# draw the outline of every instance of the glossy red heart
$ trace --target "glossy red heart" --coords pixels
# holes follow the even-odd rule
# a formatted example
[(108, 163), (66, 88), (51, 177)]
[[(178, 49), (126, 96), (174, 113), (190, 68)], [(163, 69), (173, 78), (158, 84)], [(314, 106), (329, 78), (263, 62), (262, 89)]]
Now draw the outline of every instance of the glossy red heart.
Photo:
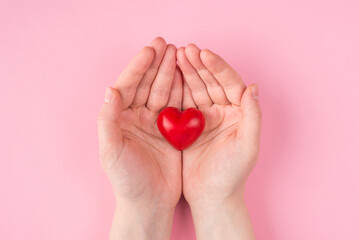
[(178, 109), (173, 107), (167, 107), (161, 111), (158, 117), (157, 121), (157, 125), (159, 130), (166, 140), (175, 148), (180, 151), (185, 149), (191, 145), (196, 141), (203, 131), (205, 126), (205, 119), (201, 111), (194, 108), (190, 108), (182, 112)]

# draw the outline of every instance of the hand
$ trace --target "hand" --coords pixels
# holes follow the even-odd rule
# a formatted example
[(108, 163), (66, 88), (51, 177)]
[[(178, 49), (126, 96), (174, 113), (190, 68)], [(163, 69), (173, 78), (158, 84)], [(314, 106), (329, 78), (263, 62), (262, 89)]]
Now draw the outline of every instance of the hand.
[(261, 113), (258, 100), (258, 90), (256, 85), (246, 87), (239, 75), (220, 57), (208, 50), (201, 50), (193, 44), (189, 44), (186, 48), (178, 48), (177, 53), (178, 62), (183, 74), (184, 82), (183, 109), (192, 107), (199, 108), (204, 114), (206, 121), (206, 126), (204, 132), (196, 142), (183, 152), (183, 193), (191, 208), (198, 239), (253, 239), (254, 237), (246, 209), (244, 204), (243, 195), (246, 179), (254, 166), (258, 155), (261, 119)]
[(180, 71), (176, 67), (176, 47), (168, 44), (161, 38), (157, 38), (151, 43), (151, 47), (145, 47), (135, 56), (121, 74), (113, 88), (106, 88), (105, 101), (98, 116), (98, 128), (101, 164), (113, 187), (117, 203), (113, 226), (110, 239), (169, 239), (174, 209), (180, 197), (182, 189), (181, 170), (181, 153), (170, 146), (161, 135), (157, 128), (156, 121), (160, 110), (165, 107), (171, 106), (180, 108), (182, 99), (182, 79)]

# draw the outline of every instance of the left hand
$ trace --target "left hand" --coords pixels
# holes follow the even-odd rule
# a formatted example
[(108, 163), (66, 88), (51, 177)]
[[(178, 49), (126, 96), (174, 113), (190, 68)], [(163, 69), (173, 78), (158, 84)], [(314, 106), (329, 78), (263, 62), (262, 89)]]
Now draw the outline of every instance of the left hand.
[(180, 107), (182, 99), (182, 75), (176, 67), (176, 47), (167, 43), (161, 38), (156, 38), (149, 47), (143, 48), (132, 60), (122, 73), (113, 88), (107, 88), (105, 101), (98, 116), (98, 128), (100, 151), (100, 157), (103, 168), (113, 187), (117, 206), (110, 239), (167, 239), (170, 235), (174, 209), (181, 195), (182, 190), (181, 167), (181, 152), (174, 149), (161, 135), (157, 127), (156, 122), (160, 110), (166, 106)]

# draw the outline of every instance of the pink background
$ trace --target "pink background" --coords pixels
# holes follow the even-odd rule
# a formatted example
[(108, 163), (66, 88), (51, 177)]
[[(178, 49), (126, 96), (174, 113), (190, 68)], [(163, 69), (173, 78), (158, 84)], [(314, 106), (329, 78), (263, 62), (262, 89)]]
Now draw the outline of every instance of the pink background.
[[(92, 240), (107, 239), (114, 209), (114, 200), (110, 186), (99, 165), (96, 123), (96, 116), (103, 99), (105, 87), (112, 85), (122, 69), (134, 54), (158, 34), (178, 47), (193, 42), (204, 48), (209, 48), (221, 55), (238, 70), (247, 83), (259, 83), (264, 118), (261, 157), (247, 185), (246, 197), (257, 238), (270, 240), (337, 239), (359, 239), (359, 161), (358, 130), (359, 102), (359, 33), (358, 1), (341, 0), (335, 1), (316, 0), (292, 1), (281, 0), (227, 1), (99, 1), (33, 1), (1, 0), (0, 5), (0, 149), (0, 239)], [(173, 240), (190, 240), (195, 238), (189, 211), (185, 203), (181, 202), (177, 209), (173, 230)]]

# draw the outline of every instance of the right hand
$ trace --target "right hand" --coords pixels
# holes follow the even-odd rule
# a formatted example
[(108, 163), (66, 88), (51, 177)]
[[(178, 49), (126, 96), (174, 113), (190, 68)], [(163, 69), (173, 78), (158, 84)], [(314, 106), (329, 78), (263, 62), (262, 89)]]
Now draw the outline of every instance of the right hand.
[(202, 111), (206, 121), (206, 126), (202, 134), (195, 143), (183, 151), (183, 193), (190, 206), (198, 239), (254, 239), (254, 236), (244, 202), (244, 189), (246, 180), (255, 164), (258, 156), (261, 124), (261, 111), (258, 99), (258, 90), (256, 85), (246, 87), (241, 78), (233, 68), (218, 55), (208, 50), (201, 50), (193, 43), (184, 48), (179, 48), (177, 52), (177, 59), (184, 76), (184, 85), (183, 108), (195, 107)]

